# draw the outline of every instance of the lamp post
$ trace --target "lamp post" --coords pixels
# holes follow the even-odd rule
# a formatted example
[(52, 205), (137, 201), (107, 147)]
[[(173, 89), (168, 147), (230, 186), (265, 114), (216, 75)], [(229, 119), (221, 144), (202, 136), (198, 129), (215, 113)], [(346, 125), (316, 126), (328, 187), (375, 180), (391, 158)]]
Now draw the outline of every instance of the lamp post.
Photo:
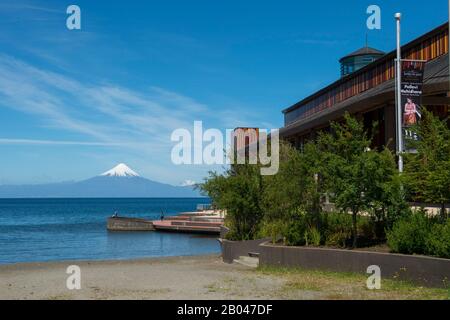
[(403, 171), (403, 159), (402, 154), (403, 150), (402, 123), (402, 117), (401, 94), (401, 52), (400, 33), (400, 29), (401, 13), (396, 13), (395, 16), (397, 28), (397, 48), (396, 71), (396, 111), (397, 143), (398, 165), (399, 172), (402, 173)]

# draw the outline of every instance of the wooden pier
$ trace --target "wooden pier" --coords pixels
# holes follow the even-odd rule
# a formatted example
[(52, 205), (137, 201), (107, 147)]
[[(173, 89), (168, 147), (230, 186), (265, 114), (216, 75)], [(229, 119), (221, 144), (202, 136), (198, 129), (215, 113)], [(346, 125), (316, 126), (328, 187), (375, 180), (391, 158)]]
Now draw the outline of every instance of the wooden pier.
[(176, 220), (171, 220), (166, 220), (153, 221), (154, 228), (158, 231), (169, 231), (176, 232), (195, 233), (216, 234), (220, 234), (220, 227), (224, 223), (210, 222), (207, 221), (203, 222), (194, 221)]
[(149, 220), (136, 218), (120, 217), (110, 217), (107, 221), (107, 229), (110, 231), (164, 231), (203, 234), (220, 234), (221, 226), (224, 226), (224, 219), (218, 215), (210, 214), (206, 214), (203, 212), (189, 212), (174, 216), (168, 217), (163, 220)]

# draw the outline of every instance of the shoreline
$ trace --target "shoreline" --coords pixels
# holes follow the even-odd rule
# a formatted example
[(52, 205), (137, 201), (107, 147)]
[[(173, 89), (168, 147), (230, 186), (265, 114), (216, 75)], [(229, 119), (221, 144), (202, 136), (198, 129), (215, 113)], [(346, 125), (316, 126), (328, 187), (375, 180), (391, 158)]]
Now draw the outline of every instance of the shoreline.
[(169, 256), (147, 257), (128, 258), (106, 259), (76, 259), (58, 260), (38, 261), (22, 262), (4, 263), (0, 263), (0, 276), (3, 269), (14, 268), (42, 266), (74, 265), (81, 264), (93, 265), (98, 264), (130, 263), (137, 263), (160, 262), (168, 261), (173, 260), (179, 260), (191, 258), (204, 258), (204, 259), (220, 257), (221, 256), (220, 252), (218, 253), (205, 254), (193, 255), (179, 255)]

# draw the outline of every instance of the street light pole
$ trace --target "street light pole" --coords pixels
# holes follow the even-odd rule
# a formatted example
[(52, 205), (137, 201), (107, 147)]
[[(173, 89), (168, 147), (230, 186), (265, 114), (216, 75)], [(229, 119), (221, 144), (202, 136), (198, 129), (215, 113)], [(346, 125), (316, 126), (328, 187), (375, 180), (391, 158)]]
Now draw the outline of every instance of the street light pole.
[(403, 150), (402, 123), (402, 118), (401, 95), (401, 50), (400, 31), (400, 27), (401, 13), (396, 13), (395, 16), (397, 27), (397, 48), (396, 71), (396, 116), (397, 138), (397, 143), (398, 165), (399, 173), (403, 173), (403, 159), (402, 154)]

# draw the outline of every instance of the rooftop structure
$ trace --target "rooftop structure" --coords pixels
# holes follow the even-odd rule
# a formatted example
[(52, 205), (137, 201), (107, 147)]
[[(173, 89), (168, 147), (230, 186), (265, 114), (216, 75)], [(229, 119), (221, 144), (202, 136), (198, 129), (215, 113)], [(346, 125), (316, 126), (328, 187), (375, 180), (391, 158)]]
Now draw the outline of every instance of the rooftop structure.
[[(374, 61), (349, 74), (289, 107), (283, 110), (284, 118), (284, 126), (280, 131), (280, 136), (284, 139), (290, 141), (296, 146), (301, 147), (304, 141), (314, 137), (319, 130), (328, 130), (330, 121), (337, 121), (342, 118), (346, 111), (364, 121), (370, 129), (372, 121), (379, 121), (379, 131), (375, 137), (375, 145), (387, 145), (395, 149), (395, 84), (394, 86), (396, 52), (392, 51), (380, 57)], [(402, 58), (426, 60), (423, 93), (423, 104), (431, 108), (433, 112), (443, 118), (449, 115), (450, 98), (449, 65), (448, 57), (449, 49), (449, 29), (448, 22), (406, 44), (402, 48)], [(357, 51), (343, 58), (345, 60), (352, 56), (358, 55), (364, 52)], [(367, 52), (376, 52), (369, 49)]]
[(339, 60), (341, 67), (341, 77), (344, 77), (360, 69), (373, 62), (384, 55), (385, 53), (381, 51), (367, 46), (362, 48), (347, 55)]

